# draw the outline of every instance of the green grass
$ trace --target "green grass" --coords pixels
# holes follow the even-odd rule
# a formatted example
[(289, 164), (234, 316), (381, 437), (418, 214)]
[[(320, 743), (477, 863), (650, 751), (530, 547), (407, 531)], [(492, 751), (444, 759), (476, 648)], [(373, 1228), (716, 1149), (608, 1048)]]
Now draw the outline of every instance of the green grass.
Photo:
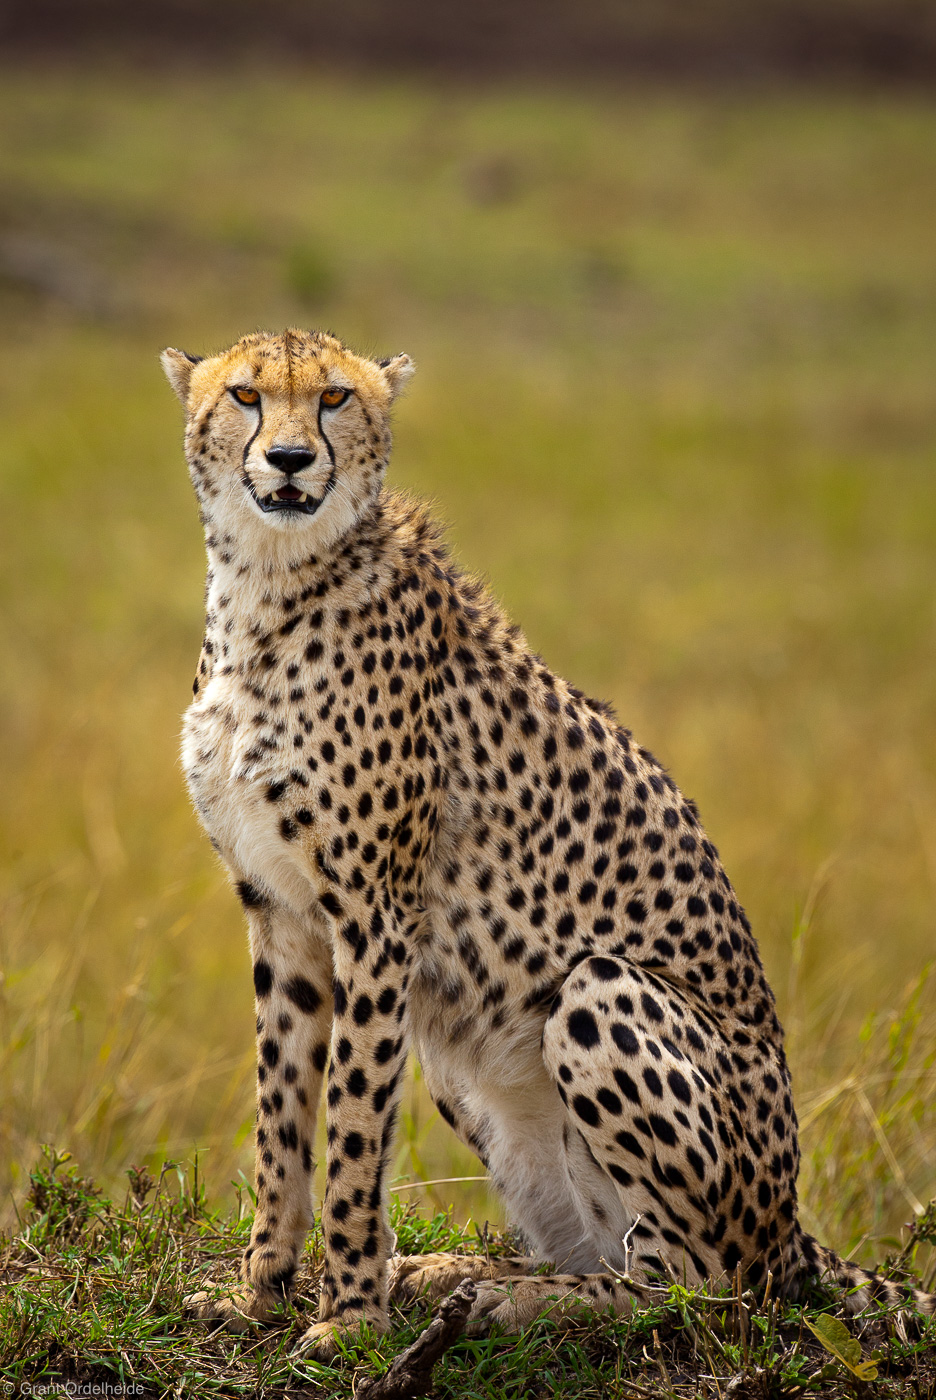
[[(166, 1165), (157, 1179), (135, 1170), (122, 1200), (110, 1201), (62, 1155), (50, 1152), (34, 1174), (17, 1235), (0, 1242), (0, 1389), (68, 1381), (141, 1387), (131, 1394), (222, 1396), (296, 1394), (349, 1400), (363, 1377), (382, 1374), (429, 1319), (425, 1305), (392, 1310), (393, 1332), (384, 1339), (365, 1334), (331, 1367), (297, 1357), (295, 1346), (315, 1315), (315, 1284), (322, 1265), (320, 1238), (313, 1234), (294, 1300), (278, 1324), (234, 1336), (200, 1327), (184, 1317), (183, 1296), (206, 1280), (230, 1278), (251, 1229), (243, 1192), (237, 1214), (224, 1216), (206, 1209), (198, 1177)], [(818, 1341), (812, 1331), (827, 1316), (844, 1317), (840, 1303), (818, 1295), (795, 1307), (741, 1292), (689, 1290), (677, 1284), (660, 1287), (653, 1305), (629, 1318), (615, 1319), (589, 1312), (565, 1327), (545, 1316), (518, 1338), (499, 1333), (461, 1339), (436, 1367), (433, 1393), (441, 1400), (526, 1400), (530, 1396), (575, 1400), (724, 1396), (725, 1391), (779, 1398), (817, 1392), (829, 1397), (864, 1393), (850, 1370)], [(881, 1397), (932, 1397), (936, 1392), (936, 1320), (914, 1328), (882, 1312), (844, 1323), (863, 1364), (877, 1367)], [(403, 1252), (504, 1250), (510, 1242), (492, 1231), (473, 1237), (443, 1213), (425, 1219), (398, 1208), (393, 1220)], [(911, 1272), (922, 1237), (936, 1237), (936, 1217), (931, 1210), (923, 1231), (907, 1240), (896, 1274)]]
[[(486, 574), (539, 651), (589, 693), (605, 696), (696, 799), (750, 915), (786, 1022), (805, 1151), (801, 1193), (806, 1227), (866, 1263), (881, 1254), (932, 1191), (936, 1164), (936, 991), (925, 970), (934, 948), (936, 789), (933, 559), (936, 552), (936, 341), (936, 106), (920, 97), (858, 98), (777, 92), (696, 96), (635, 87), (616, 95), (347, 79), (296, 71), (167, 76), (8, 70), (0, 87), (0, 622), (3, 755), (0, 968), (0, 1182), (10, 1223), (43, 1140), (66, 1146), (110, 1193), (130, 1166), (201, 1156), (209, 1206), (231, 1202), (230, 1180), (252, 1169), (252, 1012), (245, 941), (236, 904), (187, 805), (175, 752), (201, 635), (202, 545), (180, 451), (180, 417), (155, 360), (166, 342), (203, 352), (257, 325), (328, 324), (359, 348), (412, 353), (421, 370), (399, 411), (392, 481), (436, 498), (461, 559)], [(481, 1173), (433, 1112), (417, 1077), (408, 1091), (396, 1171), (399, 1185)], [(503, 1222), (483, 1181), (399, 1193), (464, 1220)]]

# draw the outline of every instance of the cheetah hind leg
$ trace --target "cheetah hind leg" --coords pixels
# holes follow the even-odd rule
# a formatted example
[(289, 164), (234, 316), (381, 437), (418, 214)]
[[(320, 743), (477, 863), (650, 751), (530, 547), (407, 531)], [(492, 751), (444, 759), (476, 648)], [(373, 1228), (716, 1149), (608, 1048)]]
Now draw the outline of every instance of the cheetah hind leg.
[[(594, 956), (578, 964), (555, 999), (543, 1035), (543, 1057), (567, 1111), (569, 1123), (599, 1169), (607, 1175), (632, 1221), (625, 1254), (603, 1246), (598, 1256), (640, 1281), (659, 1273), (692, 1284), (733, 1272), (740, 1265), (751, 1285), (761, 1282), (766, 1268), (777, 1273), (795, 1212), (795, 1140), (789, 1123), (788, 1079), (781, 1053), (740, 1023), (719, 1023), (685, 991), (620, 957)], [(744, 1114), (765, 1125), (760, 1140), (741, 1122)], [(583, 1219), (588, 1219), (588, 1199), (582, 1197)], [(592, 1238), (599, 1239), (596, 1219)]]
[(432, 1302), (452, 1292), (463, 1279), (469, 1278), (477, 1284), (476, 1298), (468, 1317), (468, 1335), (482, 1334), (493, 1324), (517, 1333), (542, 1313), (571, 1322), (585, 1310), (604, 1311), (610, 1308), (616, 1315), (624, 1315), (647, 1302), (638, 1285), (606, 1274), (565, 1274), (535, 1275), (536, 1259), (518, 1256), (490, 1259), (483, 1256), (441, 1253), (416, 1256), (397, 1256), (390, 1262), (390, 1293), (393, 1301), (403, 1305), (423, 1296)]
[(496, 1325), (511, 1333), (520, 1332), (539, 1316), (548, 1316), (560, 1324), (570, 1325), (587, 1312), (612, 1313), (616, 1316), (626, 1316), (636, 1308), (648, 1306), (647, 1292), (630, 1279), (602, 1273), (589, 1274), (560, 1274), (522, 1277), (479, 1283), (466, 1330), (468, 1335), (476, 1336)]
[(532, 1273), (537, 1263), (529, 1257), (515, 1256), (491, 1259), (482, 1255), (462, 1255), (455, 1253), (429, 1253), (421, 1255), (396, 1255), (389, 1262), (389, 1286), (391, 1300), (399, 1304), (407, 1304), (421, 1297), (434, 1301), (446, 1296), (465, 1279), (484, 1284), (522, 1278)]

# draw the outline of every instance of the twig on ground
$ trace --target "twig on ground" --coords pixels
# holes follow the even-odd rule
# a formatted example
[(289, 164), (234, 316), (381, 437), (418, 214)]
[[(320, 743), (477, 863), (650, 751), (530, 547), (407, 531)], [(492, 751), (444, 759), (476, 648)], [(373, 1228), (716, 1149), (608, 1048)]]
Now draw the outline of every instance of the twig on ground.
[(415, 1342), (398, 1356), (384, 1375), (365, 1379), (356, 1389), (355, 1400), (412, 1400), (428, 1394), (431, 1384), (433, 1367), (445, 1350), (457, 1340), (464, 1330), (476, 1294), (475, 1283), (466, 1278), (440, 1305), (431, 1321)]

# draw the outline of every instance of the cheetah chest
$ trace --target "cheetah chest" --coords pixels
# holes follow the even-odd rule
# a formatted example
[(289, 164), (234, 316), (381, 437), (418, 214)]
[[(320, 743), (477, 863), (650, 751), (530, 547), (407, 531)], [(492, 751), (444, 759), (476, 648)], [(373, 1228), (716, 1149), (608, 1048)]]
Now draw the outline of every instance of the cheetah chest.
[(213, 677), (186, 713), (183, 729), (182, 759), (189, 790), (200, 818), (213, 843), (233, 872), (265, 889), (297, 914), (306, 911), (317, 898), (320, 886), (306, 845), (283, 840), (278, 808), (268, 795), (297, 780), (291, 750), (274, 723), (257, 726), (255, 705), (246, 704), (242, 693), (230, 677)]

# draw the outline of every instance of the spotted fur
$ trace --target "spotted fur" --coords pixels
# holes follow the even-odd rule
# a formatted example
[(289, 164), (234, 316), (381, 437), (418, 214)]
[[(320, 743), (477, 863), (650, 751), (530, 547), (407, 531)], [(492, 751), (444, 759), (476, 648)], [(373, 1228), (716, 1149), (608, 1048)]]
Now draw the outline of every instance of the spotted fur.
[[(186, 410), (186, 454), (205, 529), (209, 562), (205, 638), (184, 734), (184, 769), (199, 816), (230, 872), (248, 919), (257, 1013), (257, 1210), (240, 1289), (219, 1301), (199, 1294), (192, 1305), (203, 1318), (265, 1318), (288, 1293), (313, 1212), (310, 1185), (316, 1114), (325, 1079), (328, 1177), (321, 1212), (326, 1261), (318, 1320), (304, 1340), (322, 1356), (334, 1351), (334, 1330), (367, 1322), (386, 1329), (389, 1284), (401, 1297), (481, 1274), (475, 1317), (519, 1325), (549, 1306), (568, 1312), (585, 1302), (627, 1311), (656, 1273), (697, 1282), (740, 1270), (755, 1287), (771, 1272), (788, 1293), (824, 1271), (865, 1300), (899, 1293), (814, 1243), (797, 1225), (797, 1128), (781, 1028), (750, 926), (693, 804), (612, 713), (550, 671), (481, 585), (456, 567), (425, 508), (385, 489), (391, 402), (412, 368), (404, 355), (380, 363), (358, 357), (329, 334), (253, 335), (203, 361), (169, 349), (163, 365)], [(385, 1196), (404, 1061), (413, 1044), (440, 1114), (487, 1165), (531, 1254), (490, 1267), (454, 1256), (394, 1260)], [(561, 1272), (533, 1273), (543, 1259)]]

